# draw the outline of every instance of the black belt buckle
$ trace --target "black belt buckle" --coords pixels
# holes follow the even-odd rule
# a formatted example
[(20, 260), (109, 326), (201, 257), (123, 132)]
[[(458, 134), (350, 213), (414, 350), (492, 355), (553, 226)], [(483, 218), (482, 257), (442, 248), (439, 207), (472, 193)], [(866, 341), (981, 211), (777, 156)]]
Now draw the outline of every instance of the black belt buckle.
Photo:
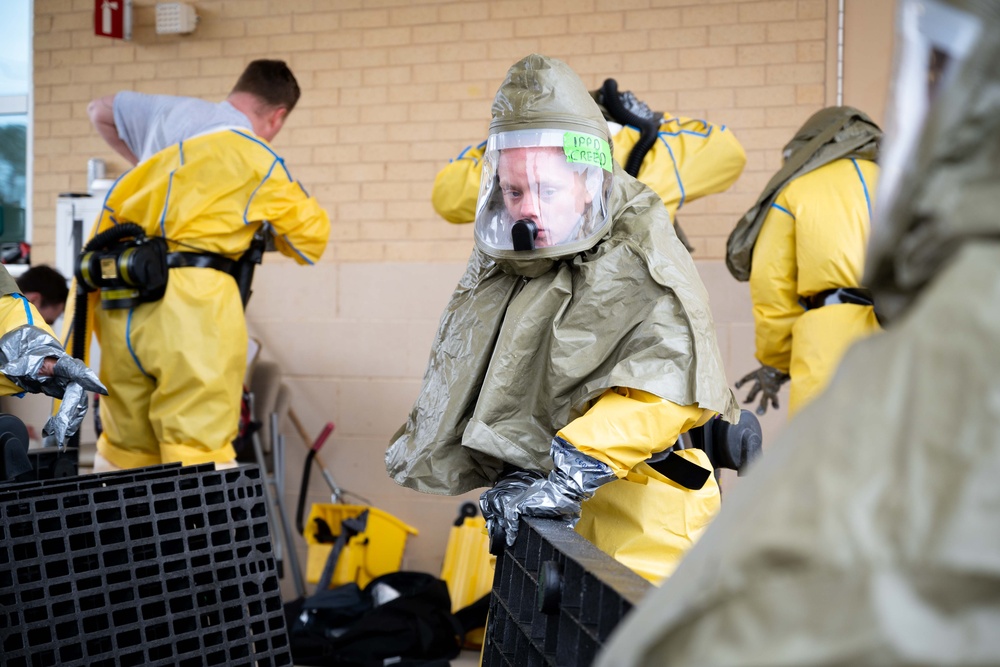
[(867, 306), (873, 306), (874, 302), (869, 290), (862, 288), (836, 288), (823, 291), (807, 297), (800, 297), (799, 304), (807, 311), (829, 305), (848, 304)]
[(865, 306), (873, 306), (873, 300), (869, 290), (857, 288), (852, 288), (839, 290), (841, 302)]

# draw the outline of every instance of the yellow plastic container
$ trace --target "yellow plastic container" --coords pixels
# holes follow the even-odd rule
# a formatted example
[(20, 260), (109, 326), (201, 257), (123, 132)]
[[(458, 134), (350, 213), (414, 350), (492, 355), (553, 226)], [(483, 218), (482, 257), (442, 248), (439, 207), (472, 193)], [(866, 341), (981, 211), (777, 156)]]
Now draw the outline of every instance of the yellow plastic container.
[[(489, 553), (489, 539), (485, 529), (485, 520), (480, 516), (465, 518), (461, 526), (453, 526), (450, 531), (440, 578), (447, 583), (452, 603), (452, 612), (457, 611), (478, 600), (490, 592), (494, 580), (495, 559)], [(469, 631), (465, 639), (467, 648), (476, 648), (482, 645), (484, 629)]]
[(365, 530), (349, 539), (340, 554), (331, 582), (331, 587), (353, 582), (362, 588), (374, 578), (400, 569), (408, 535), (416, 536), (418, 531), (395, 517), (376, 508), (360, 505), (332, 504), (317, 503), (312, 506), (305, 529), (304, 537), (308, 546), (306, 576), (308, 583), (318, 583), (333, 546), (329, 543), (319, 543), (316, 538), (316, 524), (314, 519), (319, 518), (326, 522), (335, 536), (340, 534), (342, 520), (359, 516), (365, 510), (369, 510)]

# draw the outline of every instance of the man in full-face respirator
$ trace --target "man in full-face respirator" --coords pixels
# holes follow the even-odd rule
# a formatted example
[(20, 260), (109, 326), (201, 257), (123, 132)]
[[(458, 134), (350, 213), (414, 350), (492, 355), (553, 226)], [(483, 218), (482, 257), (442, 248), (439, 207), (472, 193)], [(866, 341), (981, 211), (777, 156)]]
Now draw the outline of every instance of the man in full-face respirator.
[[(490, 132), (482, 159), (482, 178), (475, 222), (476, 248), (441, 321), (421, 392), (408, 419), (393, 438), (386, 456), (387, 471), (396, 482), (424, 492), (455, 495), (486, 486), (480, 502), (491, 535), (513, 545), (521, 515), (558, 518), (642, 576), (656, 582), (667, 576), (718, 510), (719, 492), (707, 454), (697, 449), (670, 451), (680, 434), (717, 417), (736, 423), (740, 411), (724, 375), (706, 294), (690, 256), (672, 229), (662, 200), (613, 161), (608, 125), (583, 83), (564, 62), (533, 54), (513, 65), (495, 97)], [(670, 477), (678, 467), (689, 473), (682, 485)]]
[[(677, 213), (685, 204), (728, 189), (741, 174), (746, 162), (746, 155), (742, 146), (727, 126), (652, 110), (630, 91), (620, 90), (615, 79), (607, 78), (599, 88), (589, 92), (607, 122), (611, 139), (613, 158), (626, 172), (651, 188), (661, 199), (679, 237), (689, 250), (693, 250), (677, 221)], [(487, 141), (476, 145), (470, 145), (440, 170), (435, 177), (431, 197), (434, 208), (447, 222), (461, 224), (474, 222)]]
[(569, 132), (559, 129), (525, 129), (492, 135), (488, 142), (483, 168), (485, 188), (481, 197), (483, 205), (476, 223), (476, 241), (495, 255), (516, 258), (560, 257), (572, 253), (573, 249), (587, 249), (605, 231), (611, 220), (607, 208), (607, 197), (612, 181), (610, 146), (606, 140), (589, 134)]
[(1000, 4), (984, 0), (902, 0), (898, 10), (897, 54), (878, 203), (864, 279), (879, 306), (885, 331), (855, 344), (846, 354), (829, 388), (795, 416), (755, 470), (727, 499), (726, 506), (671, 580), (643, 600), (616, 630), (595, 663), (598, 667), (650, 665), (1000, 665), (1000, 531), (994, 530), (1000, 498), (1000, 354), (1000, 153)]

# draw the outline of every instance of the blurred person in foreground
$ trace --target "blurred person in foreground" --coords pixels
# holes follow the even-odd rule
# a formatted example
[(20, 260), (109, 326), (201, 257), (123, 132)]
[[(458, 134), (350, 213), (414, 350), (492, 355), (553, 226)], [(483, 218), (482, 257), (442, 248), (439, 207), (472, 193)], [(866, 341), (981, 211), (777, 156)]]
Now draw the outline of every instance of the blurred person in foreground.
[(793, 419), (750, 476), (735, 489), (719, 516), (668, 583), (648, 596), (618, 627), (595, 664), (599, 667), (718, 665), (997, 665), (1000, 661), (1000, 532), (996, 529), (1000, 494), (1000, 354), (1000, 181), (1000, 4), (982, 1), (903, 0), (898, 7), (898, 49), (879, 204), (864, 277), (883, 313), (884, 333), (858, 342), (847, 352), (829, 388)]

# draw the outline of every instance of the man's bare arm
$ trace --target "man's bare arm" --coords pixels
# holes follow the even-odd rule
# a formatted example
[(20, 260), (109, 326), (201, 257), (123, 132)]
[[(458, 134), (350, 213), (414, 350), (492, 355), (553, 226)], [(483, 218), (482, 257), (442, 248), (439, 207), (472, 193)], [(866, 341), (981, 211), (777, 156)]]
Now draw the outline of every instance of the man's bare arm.
[(88, 106), (88, 114), (93, 125), (105, 142), (134, 166), (139, 161), (124, 141), (119, 137), (117, 128), (114, 120), (113, 107), (114, 95), (94, 99)]

